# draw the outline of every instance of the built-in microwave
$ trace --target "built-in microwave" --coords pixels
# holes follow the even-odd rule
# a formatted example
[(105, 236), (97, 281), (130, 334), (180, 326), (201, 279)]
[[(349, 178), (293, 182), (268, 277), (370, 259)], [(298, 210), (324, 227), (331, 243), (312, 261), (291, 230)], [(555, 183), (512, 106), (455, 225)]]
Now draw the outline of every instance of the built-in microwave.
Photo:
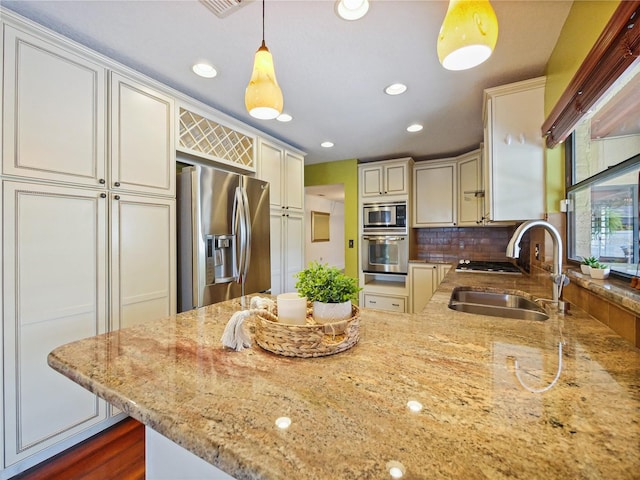
[(365, 203), (363, 206), (363, 232), (407, 233), (407, 202), (390, 202), (388, 203)]

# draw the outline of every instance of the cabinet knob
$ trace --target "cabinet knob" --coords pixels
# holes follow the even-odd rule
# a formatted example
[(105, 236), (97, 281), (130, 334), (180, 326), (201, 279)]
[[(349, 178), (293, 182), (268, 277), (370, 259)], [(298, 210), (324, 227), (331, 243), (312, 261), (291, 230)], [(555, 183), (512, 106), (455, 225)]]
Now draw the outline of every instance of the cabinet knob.
[(103, 178), (99, 179), (99, 184), (104, 184), (106, 183), (105, 179), (101, 179)]
[(120, 182), (115, 182), (114, 185), (116, 187), (120, 187)]
[(120, 200), (120, 196), (119, 195), (115, 195), (114, 198), (116, 200)]
[(102, 198), (106, 198), (106, 194), (105, 193), (101, 193), (100, 196)]

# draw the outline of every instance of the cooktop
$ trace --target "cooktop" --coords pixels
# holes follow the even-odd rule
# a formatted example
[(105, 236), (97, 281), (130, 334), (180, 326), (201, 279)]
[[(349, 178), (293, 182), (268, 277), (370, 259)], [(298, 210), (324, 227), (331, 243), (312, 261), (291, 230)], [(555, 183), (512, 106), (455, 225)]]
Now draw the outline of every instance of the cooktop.
[(476, 272), (481, 273), (495, 273), (504, 274), (521, 275), (522, 273), (520, 269), (510, 262), (488, 261), (460, 260), (456, 269), (457, 272), (465, 272), (472, 273)]

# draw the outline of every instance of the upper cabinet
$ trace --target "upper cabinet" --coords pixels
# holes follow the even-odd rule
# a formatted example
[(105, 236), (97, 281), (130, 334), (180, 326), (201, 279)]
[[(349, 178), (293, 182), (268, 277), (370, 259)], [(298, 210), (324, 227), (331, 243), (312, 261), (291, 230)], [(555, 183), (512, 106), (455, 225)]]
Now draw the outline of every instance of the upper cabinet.
[(542, 218), (545, 210), (544, 146), (541, 127), (544, 120), (544, 98), (545, 76), (533, 79), (484, 90), (485, 182), (485, 215), (489, 221), (517, 221)]
[(261, 139), (259, 143), (260, 174), (258, 178), (270, 182), (270, 204), (272, 208), (279, 208), (301, 212), (304, 210), (304, 157), (277, 145)]
[[(2, 174), (25, 178), (167, 196), (175, 196), (174, 102), (172, 98), (122, 75), (111, 73), (110, 92), (110, 110), (107, 112), (107, 69), (66, 45), (57, 45), (6, 24), (4, 50), (5, 59), (4, 78), (3, 141)], [(108, 140), (111, 144), (109, 163), (106, 156)], [(107, 117), (111, 123), (107, 129)]]
[(4, 34), (4, 72), (3, 149), (2, 174), (94, 186), (104, 185), (106, 181), (106, 86), (107, 70), (89, 58), (51, 42), (43, 40), (6, 24)]
[(111, 143), (110, 188), (126, 191), (173, 196), (175, 195), (175, 177), (174, 106), (173, 99), (142, 84), (112, 72), (111, 77)]
[(364, 198), (371, 199), (375, 197), (379, 197), (399, 195), (408, 195), (411, 181), (411, 170), (413, 165), (413, 161), (410, 157), (401, 159), (365, 164), (359, 166), (360, 174), (360, 196)]
[(456, 202), (457, 188), (457, 163), (454, 157), (445, 161), (428, 161), (417, 164), (414, 169), (413, 208), (412, 227), (432, 227), (455, 226), (457, 222)]
[(478, 226), (483, 224), (484, 196), (482, 177), (482, 171), (481, 150), (479, 149), (457, 157), (457, 222), (458, 226)]

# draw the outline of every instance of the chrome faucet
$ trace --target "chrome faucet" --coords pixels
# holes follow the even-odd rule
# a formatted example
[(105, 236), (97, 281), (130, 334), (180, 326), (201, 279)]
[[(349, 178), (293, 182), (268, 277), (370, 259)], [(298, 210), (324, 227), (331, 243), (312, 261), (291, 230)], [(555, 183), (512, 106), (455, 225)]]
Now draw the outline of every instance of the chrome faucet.
[(531, 220), (523, 223), (516, 229), (512, 237), (508, 243), (506, 251), (506, 256), (512, 258), (518, 258), (520, 253), (520, 248), (519, 244), (525, 232), (534, 227), (540, 226), (545, 228), (551, 235), (553, 242), (553, 270), (552, 274), (553, 288), (553, 302), (558, 303), (561, 296), (562, 287), (568, 283), (568, 279), (562, 272), (562, 259), (563, 255), (562, 246), (562, 239), (557, 229), (552, 225), (546, 221), (542, 220)]

